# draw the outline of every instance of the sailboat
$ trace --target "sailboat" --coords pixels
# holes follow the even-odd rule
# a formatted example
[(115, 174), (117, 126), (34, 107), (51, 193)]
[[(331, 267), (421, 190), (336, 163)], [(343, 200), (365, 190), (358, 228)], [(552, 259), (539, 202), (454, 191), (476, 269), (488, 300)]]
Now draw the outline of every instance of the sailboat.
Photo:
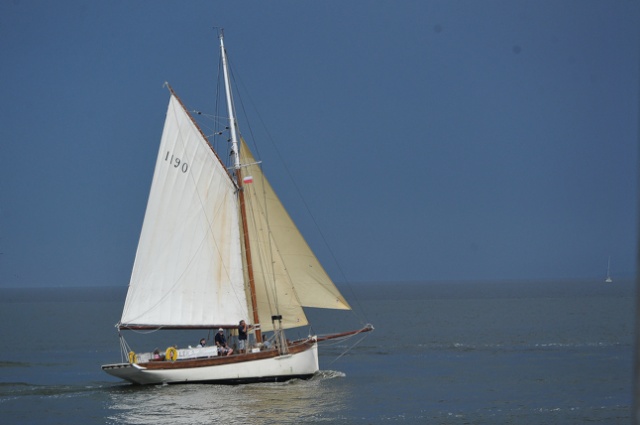
[[(296, 378), (309, 379), (319, 371), (318, 343), (325, 340), (347, 337), (374, 330), (369, 324), (359, 329), (324, 336), (312, 335), (291, 342), (285, 335), (285, 330), (310, 325), (304, 311), (304, 307), (349, 310), (350, 306), (326, 272), (281, 203), (240, 133), (235, 115), (227, 55), (222, 33), (219, 38), (230, 138), (230, 165), (226, 165), (169, 84), (170, 98), (145, 215), (123, 312), (117, 327), (121, 346), (121, 362), (101, 366), (106, 373), (136, 384), (216, 383), (231, 384), (284, 381)], [(152, 352), (134, 352), (124, 338), (124, 330), (211, 330), (235, 341), (240, 320), (245, 320), (250, 330), (246, 348), (225, 356), (220, 346), (184, 347), (172, 346)]]
[(612, 283), (613, 281), (610, 275), (610, 257), (609, 255), (608, 262), (607, 271), (607, 275), (605, 281), (605, 283)]

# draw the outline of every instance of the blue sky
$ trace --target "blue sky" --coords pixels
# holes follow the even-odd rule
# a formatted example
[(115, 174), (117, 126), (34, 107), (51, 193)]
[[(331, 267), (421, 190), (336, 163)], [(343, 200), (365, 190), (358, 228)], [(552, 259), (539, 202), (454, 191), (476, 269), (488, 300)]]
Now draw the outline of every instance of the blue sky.
[(636, 270), (639, 37), (640, 5), (634, 1), (336, 1), (314, 2), (286, 1), (144, 1), (16, 1), (0, 3), (1, 94), (0, 135), (0, 286), (128, 285), (168, 100), (167, 80), (189, 107), (211, 113), (214, 109), (218, 62), (216, 25), (224, 28), (233, 69), (249, 96), (242, 100), (256, 110), (252, 124), (264, 122), (267, 130), (256, 130), (256, 139), (275, 143), (285, 165), (278, 164), (266, 147), (262, 152), (266, 173), (332, 277), (339, 282), (470, 280), (602, 279), (610, 255), (614, 277), (631, 276)]

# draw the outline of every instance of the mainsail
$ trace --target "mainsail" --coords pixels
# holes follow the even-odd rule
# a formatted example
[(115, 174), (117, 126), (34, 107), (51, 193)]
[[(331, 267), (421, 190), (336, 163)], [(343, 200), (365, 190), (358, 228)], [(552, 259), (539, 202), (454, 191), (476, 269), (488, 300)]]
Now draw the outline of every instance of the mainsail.
[(249, 317), (243, 277), (236, 188), (228, 173), (176, 96), (172, 93), (168, 108), (150, 194), (127, 296), (121, 320), (121, 327), (147, 326), (152, 327), (198, 327), (207, 328), (226, 325), (237, 325), (238, 321)]

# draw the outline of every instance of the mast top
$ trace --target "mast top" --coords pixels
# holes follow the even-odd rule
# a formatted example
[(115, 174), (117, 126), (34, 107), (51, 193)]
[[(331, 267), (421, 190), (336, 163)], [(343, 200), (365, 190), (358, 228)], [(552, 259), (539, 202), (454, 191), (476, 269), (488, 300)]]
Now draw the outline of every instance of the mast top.
[[(224, 47), (223, 34), (222, 29), (219, 36), (220, 40), (221, 57), (222, 57), (225, 88), (227, 104), (227, 108), (229, 116), (229, 124), (232, 147), (232, 153), (235, 171), (241, 168), (240, 162), (236, 120), (229, 75), (228, 65), (228, 61), (225, 48)], [(238, 180), (237, 184), (241, 184)]]

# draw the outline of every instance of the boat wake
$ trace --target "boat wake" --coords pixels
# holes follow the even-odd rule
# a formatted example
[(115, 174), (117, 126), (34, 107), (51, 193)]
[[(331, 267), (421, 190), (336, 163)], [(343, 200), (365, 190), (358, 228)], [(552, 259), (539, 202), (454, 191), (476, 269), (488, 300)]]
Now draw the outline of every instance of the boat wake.
[(330, 370), (320, 370), (313, 376), (312, 381), (317, 380), (327, 380), (337, 378), (342, 378), (346, 377), (346, 374), (342, 372), (338, 371)]

